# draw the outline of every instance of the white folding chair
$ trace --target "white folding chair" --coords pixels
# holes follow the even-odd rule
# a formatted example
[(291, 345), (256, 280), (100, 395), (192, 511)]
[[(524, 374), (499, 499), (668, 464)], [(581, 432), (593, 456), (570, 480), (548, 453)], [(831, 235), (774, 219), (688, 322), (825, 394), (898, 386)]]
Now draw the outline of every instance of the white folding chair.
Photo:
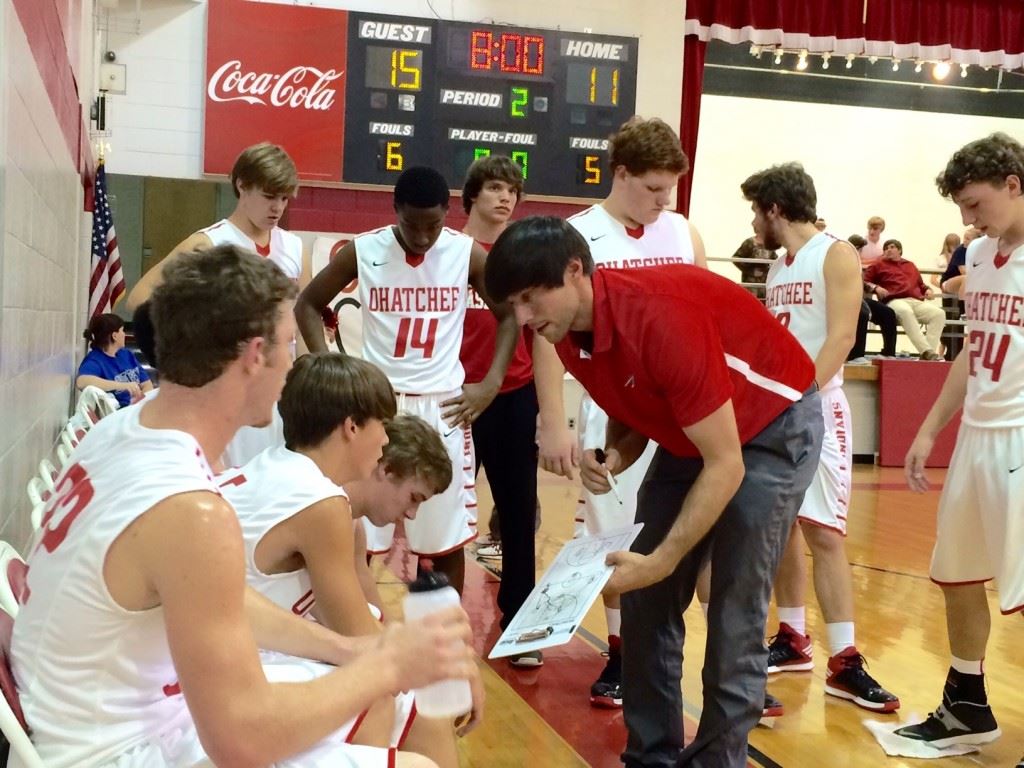
[(28, 567), (15, 548), (5, 541), (0, 541), (0, 609), (13, 618), (17, 616), (19, 608), (26, 590), (26, 580)]
[(40, 461), (38, 469), (39, 471), (39, 476), (47, 490), (52, 494), (54, 491), (54, 484), (59, 474), (58, 470), (48, 458), (44, 458)]
[(0, 690), (4, 694), (0, 699), (0, 728), (10, 745), (12, 754), (17, 754), (25, 768), (45, 768), (43, 762), (29, 737), (30, 730), (24, 717), (10, 664), (10, 649), (13, 626), (13, 617), (5, 611), (0, 611)]
[(66, 467), (70, 456), (70, 451), (66, 445), (62, 442), (55, 447), (55, 453), (61, 468)]
[(73, 435), (79, 443), (82, 440), (87, 432), (92, 428), (93, 423), (88, 416), (77, 410), (68, 420), (66, 427), (73, 430)]
[(51, 493), (43, 483), (41, 478), (34, 476), (29, 481), (26, 489), (29, 500), (33, 507), (44, 504), (46, 500), (50, 497)]
[(46, 502), (41, 502), (38, 504), (34, 505), (30, 513), (30, 523), (32, 527), (33, 535), (31, 542), (30, 551), (34, 548), (37, 542), (35, 537), (41, 529), (43, 516), (46, 508)]
[(78, 410), (87, 416), (94, 423), (118, 409), (119, 403), (112, 394), (90, 385), (83, 389), (78, 402)]
[(61, 430), (59, 438), (61, 444), (70, 455), (78, 444), (79, 440), (75, 437), (74, 430), (70, 425), (65, 425), (65, 427)]

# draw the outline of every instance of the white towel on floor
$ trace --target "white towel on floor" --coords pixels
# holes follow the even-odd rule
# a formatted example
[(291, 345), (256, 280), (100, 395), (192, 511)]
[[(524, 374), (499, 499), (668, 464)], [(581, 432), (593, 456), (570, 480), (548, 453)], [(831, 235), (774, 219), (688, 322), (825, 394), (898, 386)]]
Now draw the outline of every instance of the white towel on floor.
[(956, 745), (941, 749), (935, 747), (927, 743), (903, 737), (895, 734), (895, 730), (905, 726), (909, 722), (897, 723), (866, 720), (862, 723), (875, 737), (887, 756), (895, 756), (930, 759), (964, 755), (979, 751), (976, 746), (968, 745)]

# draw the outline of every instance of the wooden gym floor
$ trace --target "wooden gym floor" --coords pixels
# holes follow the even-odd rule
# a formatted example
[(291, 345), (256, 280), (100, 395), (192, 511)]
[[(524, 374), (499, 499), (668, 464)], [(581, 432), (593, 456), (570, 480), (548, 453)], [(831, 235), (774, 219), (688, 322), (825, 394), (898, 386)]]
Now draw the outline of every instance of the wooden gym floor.
[[(919, 496), (906, 490), (901, 470), (856, 465), (846, 552), (853, 566), (858, 646), (877, 680), (901, 698), (900, 720), (920, 719), (938, 705), (948, 663), (942, 593), (927, 578), (938, 490)], [(885, 718), (823, 694), (827, 652), (824, 624), (813, 598), (808, 606), (808, 628), (814, 639), (816, 664), (814, 671), (772, 676), (768, 689), (785, 703), (786, 713), (772, 728), (758, 727), (751, 735), (751, 765), (769, 768), (861, 768), (866, 766), (960, 768), (970, 766), (1013, 767), (1024, 752), (1024, 624), (1019, 616), (1000, 617), (995, 592), (990, 592), (993, 625), (986, 663), (990, 701), (1003, 731), (1003, 738), (974, 755), (930, 761), (886, 757), (861, 722), (870, 718)], [(589, 686), (603, 667), (604, 617), (598, 600), (572, 643), (545, 652), (545, 666), (529, 673), (513, 669), (503, 660), (481, 663), (488, 693), (484, 724), (460, 743), (463, 766), (558, 768), (618, 766), (625, 735), (621, 713), (592, 709), (588, 702)], [(545, 567), (571, 533), (578, 491), (573, 484), (542, 472), (539, 479), (544, 522), (537, 538), (539, 568)], [(473, 621), (478, 651), (483, 656), (499, 635), (495, 600), (497, 578), (469, 556), (464, 604)], [(696, 602), (686, 611), (687, 639), (683, 686), (688, 739), (700, 715), (700, 674), (705, 638), (703, 617)], [(415, 564), (398, 550), (385, 561), (374, 562), (385, 601), (394, 607), (401, 598), (400, 580), (410, 579)], [(483, 475), (478, 485), (481, 532), (492, 505)], [(940, 487), (945, 470), (930, 470), (934, 487)], [(777, 622), (772, 614), (767, 631), (773, 633)]]

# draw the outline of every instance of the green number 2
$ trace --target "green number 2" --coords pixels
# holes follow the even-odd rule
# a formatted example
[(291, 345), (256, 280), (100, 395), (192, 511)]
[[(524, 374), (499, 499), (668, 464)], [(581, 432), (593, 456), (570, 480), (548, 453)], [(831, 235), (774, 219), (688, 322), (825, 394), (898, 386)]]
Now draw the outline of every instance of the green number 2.
[(512, 96), (510, 106), (510, 113), (512, 117), (526, 118), (525, 108), (528, 103), (529, 97), (529, 89), (525, 87), (511, 87), (511, 94)]

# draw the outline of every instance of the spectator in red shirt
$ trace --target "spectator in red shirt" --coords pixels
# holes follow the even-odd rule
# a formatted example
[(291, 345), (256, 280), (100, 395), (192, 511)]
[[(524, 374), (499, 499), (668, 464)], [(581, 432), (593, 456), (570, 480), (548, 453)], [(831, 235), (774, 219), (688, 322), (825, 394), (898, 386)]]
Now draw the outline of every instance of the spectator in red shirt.
[(879, 216), (873, 216), (868, 219), (867, 224), (866, 242), (865, 246), (861, 248), (859, 253), (862, 266), (866, 268), (880, 259), (884, 248), (879, 244), (881, 233), (885, 230), (886, 224), (885, 220)]
[[(939, 360), (940, 356), (937, 351), (945, 321), (945, 313), (940, 306), (926, 303), (934, 294), (924, 282), (916, 265), (902, 257), (903, 249), (899, 240), (890, 239), (884, 242), (882, 258), (865, 270), (864, 279), (871, 290), (894, 311), (908, 338), (920, 354), (921, 360)], [(922, 334), (921, 325), (928, 329)]]
[[(596, 271), (586, 242), (566, 221), (553, 217), (529, 217), (508, 227), (493, 246), (485, 268), (485, 286), (497, 301), (509, 301), (518, 321), (553, 343), (562, 361), (610, 418), (603, 465), (590, 453), (580, 463), (584, 482), (593, 493), (610, 492), (609, 476), (630, 466), (650, 439), (660, 444), (639, 495), (636, 521), (645, 524), (631, 551), (611, 553), (607, 561), (616, 567), (606, 591), (622, 594), (623, 698), (628, 741), (623, 760), (627, 766), (664, 766), (692, 763), (737, 767), (747, 765), (747, 735), (762, 714), (767, 658), (763, 635), (771, 586), (785, 540), (817, 464), (823, 427), (812, 362), (797, 342), (756, 299), (732, 281), (694, 266), (674, 265), (625, 270), (606, 268)], [(685, 630), (682, 613), (692, 599), (698, 572), (706, 556), (712, 563), (703, 713), (695, 740), (683, 749), (680, 655)]]

